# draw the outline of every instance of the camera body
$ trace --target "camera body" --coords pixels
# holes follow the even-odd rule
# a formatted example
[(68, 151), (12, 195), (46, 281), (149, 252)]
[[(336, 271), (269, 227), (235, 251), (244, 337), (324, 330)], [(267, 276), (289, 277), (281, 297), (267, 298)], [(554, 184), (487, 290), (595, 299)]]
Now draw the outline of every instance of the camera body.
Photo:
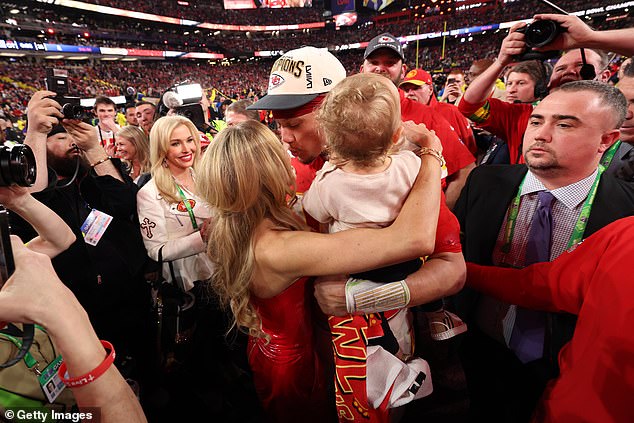
[(55, 92), (56, 96), (52, 98), (61, 105), (64, 118), (69, 119), (82, 119), (84, 116), (84, 108), (81, 106), (79, 97), (75, 97), (69, 96), (68, 73), (66, 70), (54, 69), (48, 68), (45, 80), (45, 85), (47, 90)]
[(36, 178), (36, 161), (31, 148), (27, 145), (16, 143), (11, 141), (7, 141), (2, 145), (0, 145), (0, 186), (6, 187), (14, 184), (19, 186), (28, 187), (34, 183)]
[(204, 94), (201, 85), (196, 83), (192, 84), (188, 83), (176, 84), (173, 88), (164, 93), (162, 103), (169, 109), (173, 110), (176, 114), (184, 116), (193, 122), (197, 129), (204, 132), (207, 125), (204, 115), (205, 111), (200, 103)]
[(533, 49), (543, 47), (553, 42), (559, 35), (565, 31), (558, 22), (550, 20), (536, 20), (530, 24), (516, 31), (525, 34), (525, 41), (527, 48), (517, 59), (521, 61), (532, 60), (546, 60), (558, 56), (559, 52), (555, 51), (549, 52), (538, 52)]
[(453, 84), (457, 82), (458, 81), (454, 78), (448, 78), (446, 82), (447, 85)]

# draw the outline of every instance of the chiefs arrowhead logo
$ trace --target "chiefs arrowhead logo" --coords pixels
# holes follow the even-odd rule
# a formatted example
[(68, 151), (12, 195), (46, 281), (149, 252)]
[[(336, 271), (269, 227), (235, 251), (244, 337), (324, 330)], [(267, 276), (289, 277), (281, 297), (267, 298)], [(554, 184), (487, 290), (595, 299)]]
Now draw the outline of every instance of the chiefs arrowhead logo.
[(285, 82), (285, 80), (281, 75), (274, 73), (275, 74), (271, 74), (269, 81), (269, 89), (273, 89), (280, 86), (281, 85)]
[(412, 70), (406, 74), (406, 78), (411, 78), (415, 76), (416, 76), (417, 72), (417, 70), (413, 69), (415, 70)]
[[(177, 205), (177, 210), (180, 212), (187, 212), (188, 210), (183, 200), (181, 200)], [(193, 209), (195, 207), (196, 203), (196, 201), (192, 199), (188, 199), (187, 201), (189, 204), (191, 209)]]
[(386, 36), (382, 36), (378, 41), (380, 43), (390, 43), (394, 41), (396, 41), (390, 37)]

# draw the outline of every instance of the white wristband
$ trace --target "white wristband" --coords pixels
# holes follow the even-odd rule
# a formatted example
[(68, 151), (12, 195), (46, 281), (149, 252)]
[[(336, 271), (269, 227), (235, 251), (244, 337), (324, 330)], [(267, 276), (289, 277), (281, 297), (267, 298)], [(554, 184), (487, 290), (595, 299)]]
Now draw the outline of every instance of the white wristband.
[(350, 278), (346, 283), (345, 291), (346, 293), (346, 305), (348, 313), (353, 314), (366, 314), (404, 308), (409, 304), (410, 298), (410, 293), (407, 285), (404, 280), (390, 283), (381, 283), (358, 279)]

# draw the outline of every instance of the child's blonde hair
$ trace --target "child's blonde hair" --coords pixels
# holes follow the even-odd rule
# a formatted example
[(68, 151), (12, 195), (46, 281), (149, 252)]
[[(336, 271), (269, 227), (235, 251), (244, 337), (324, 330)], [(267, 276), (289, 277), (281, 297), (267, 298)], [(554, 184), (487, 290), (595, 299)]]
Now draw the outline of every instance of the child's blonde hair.
[(373, 166), (386, 156), (394, 142), (394, 136), (401, 128), (401, 113), (398, 92), (389, 79), (379, 75), (362, 73), (346, 78), (335, 86), (327, 95), (317, 112), (317, 119), (320, 129), (325, 137), (331, 161), (338, 163), (350, 161), (360, 166)]

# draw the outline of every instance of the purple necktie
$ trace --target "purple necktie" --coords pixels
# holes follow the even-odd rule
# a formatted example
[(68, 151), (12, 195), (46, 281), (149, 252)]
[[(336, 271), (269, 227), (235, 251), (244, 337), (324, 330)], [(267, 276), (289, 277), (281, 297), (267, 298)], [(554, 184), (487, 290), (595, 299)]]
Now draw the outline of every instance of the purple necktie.
[[(510, 340), (509, 345), (523, 364), (539, 359), (543, 356), (545, 328), (545, 312), (529, 310), (517, 306), (515, 322)], [(551, 212), (552, 204), (555, 198), (550, 192), (540, 191), (538, 195), (539, 203), (532, 220), (526, 245), (525, 266), (535, 263), (549, 261), (550, 257), (552, 230), (552, 216)]]

